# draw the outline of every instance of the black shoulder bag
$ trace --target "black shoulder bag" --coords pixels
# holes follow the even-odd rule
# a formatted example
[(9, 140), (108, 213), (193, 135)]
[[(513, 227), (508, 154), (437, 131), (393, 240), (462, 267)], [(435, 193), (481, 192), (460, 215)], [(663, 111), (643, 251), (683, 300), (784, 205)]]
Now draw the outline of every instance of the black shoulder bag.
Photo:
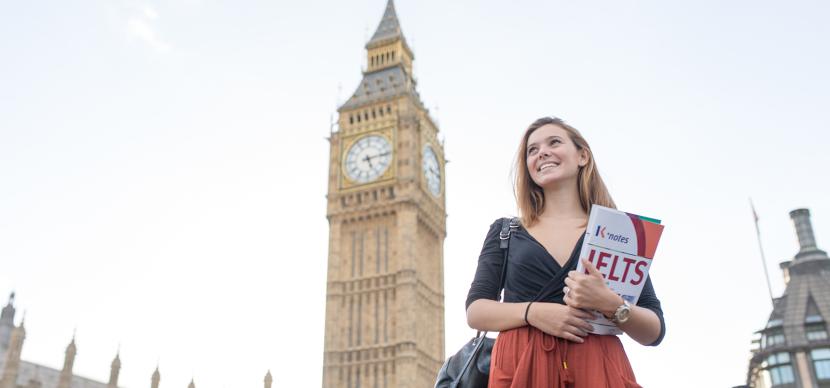
[[(486, 336), (486, 332), (478, 331), (476, 336), (467, 343), (455, 354), (447, 359), (439, 371), (435, 388), (486, 388), (488, 384), (491, 354), (495, 340)], [(496, 300), (501, 301), (501, 294), (504, 284), (507, 266), (510, 238), (513, 230), (517, 229), (520, 221), (516, 218), (509, 219), (503, 218), (501, 223), (500, 240), (500, 247), (504, 253), (504, 259), (499, 281), (499, 286)]]

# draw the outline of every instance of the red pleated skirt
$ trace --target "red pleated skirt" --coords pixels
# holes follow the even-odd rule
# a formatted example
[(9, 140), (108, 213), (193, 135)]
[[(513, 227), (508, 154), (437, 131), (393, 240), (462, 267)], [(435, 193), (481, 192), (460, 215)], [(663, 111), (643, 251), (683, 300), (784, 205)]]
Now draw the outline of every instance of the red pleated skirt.
[(492, 353), (490, 374), (488, 388), (642, 388), (637, 382), (621, 342), (617, 336), (609, 335), (588, 335), (582, 344), (577, 343), (549, 335), (531, 326), (527, 326), (502, 332), (498, 335)]

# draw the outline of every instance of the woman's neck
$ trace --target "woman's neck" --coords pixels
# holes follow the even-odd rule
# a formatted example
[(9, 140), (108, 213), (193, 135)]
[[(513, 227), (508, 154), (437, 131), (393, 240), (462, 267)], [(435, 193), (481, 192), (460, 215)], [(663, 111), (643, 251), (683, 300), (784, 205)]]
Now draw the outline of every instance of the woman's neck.
[(587, 218), (587, 213), (582, 209), (576, 185), (576, 178), (552, 187), (547, 187), (543, 189), (545, 198), (543, 211), (539, 216), (540, 219), (548, 219), (552, 220), (561, 219), (582, 219)]

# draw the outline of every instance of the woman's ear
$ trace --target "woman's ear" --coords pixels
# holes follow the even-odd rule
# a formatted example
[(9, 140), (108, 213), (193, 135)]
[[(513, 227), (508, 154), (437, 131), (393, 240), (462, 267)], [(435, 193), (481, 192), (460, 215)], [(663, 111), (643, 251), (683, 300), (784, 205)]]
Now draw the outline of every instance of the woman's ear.
[(587, 164), (589, 160), (589, 154), (587, 150), (588, 149), (582, 148), (580, 151), (579, 167), (585, 167)]

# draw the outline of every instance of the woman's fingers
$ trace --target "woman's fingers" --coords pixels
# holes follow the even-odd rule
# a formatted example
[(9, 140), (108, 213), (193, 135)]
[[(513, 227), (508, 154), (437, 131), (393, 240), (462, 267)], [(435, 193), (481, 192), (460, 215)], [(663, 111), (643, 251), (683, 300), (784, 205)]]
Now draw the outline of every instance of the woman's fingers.
[(570, 314), (574, 316), (581, 319), (591, 319), (593, 318), (593, 314), (583, 310), (575, 308), (570, 308)]
[(584, 337), (588, 335), (588, 334), (587, 330), (585, 330), (578, 325), (571, 325), (567, 327), (568, 329), (567, 331), (571, 333), (580, 337)]
[(589, 332), (593, 330), (593, 326), (589, 323), (581, 319), (577, 321), (579, 322), (574, 323), (574, 326), (578, 327), (586, 332)]
[(564, 338), (573, 342), (582, 343), (584, 342), (584, 339), (572, 333), (568, 332), (564, 332), (560, 337)]

